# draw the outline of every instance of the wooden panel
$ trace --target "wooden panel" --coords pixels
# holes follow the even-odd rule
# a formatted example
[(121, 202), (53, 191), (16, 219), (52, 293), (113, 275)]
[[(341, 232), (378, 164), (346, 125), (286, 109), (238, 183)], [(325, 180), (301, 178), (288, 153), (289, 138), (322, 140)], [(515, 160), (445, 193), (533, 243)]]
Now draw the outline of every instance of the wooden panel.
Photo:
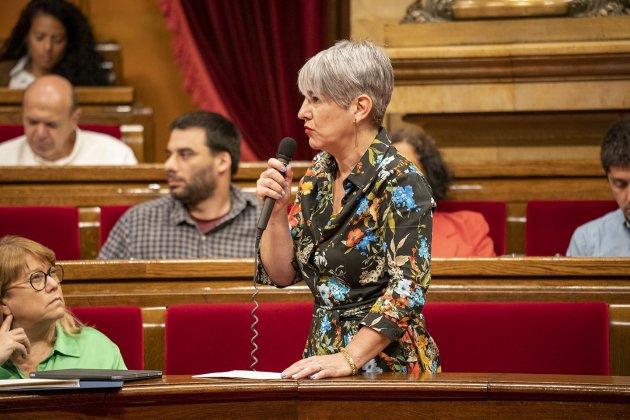
[[(78, 99), (80, 105), (95, 105), (110, 104), (127, 105), (132, 104), (134, 97), (134, 89), (130, 86), (115, 86), (110, 87), (78, 87), (75, 89)], [(24, 90), (16, 89), (11, 89), (4, 87), (0, 87), (0, 105), (21, 105)]]
[[(409, 114), (402, 117), (404, 122), (420, 126), (431, 135), (446, 158), (452, 161), (465, 161), (466, 155), (463, 150), (471, 152), (479, 148), (514, 148), (521, 151), (520, 156), (513, 156), (507, 161), (501, 159), (505, 155), (497, 155), (497, 164), (503, 164), (506, 170), (511, 161), (517, 164), (523, 160), (527, 160), (538, 166), (534, 161), (547, 162), (554, 156), (557, 161), (574, 159), (570, 149), (590, 147), (596, 152), (587, 157), (594, 161), (598, 159), (599, 146), (606, 131), (616, 120), (625, 115), (626, 111), (617, 111), (607, 112), (596, 112), (514, 113), (510, 112), (494, 113), (455, 114)], [(565, 147), (565, 154), (534, 154), (534, 147), (546, 151), (553, 147)], [(566, 162), (558, 170), (557, 174), (569, 170), (568, 166), (574, 162)], [(452, 155), (447, 152), (452, 148), (461, 148), (459, 155)], [(488, 155), (482, 160), (493, 160)], [(479, 160), (479, 156), (468, 160)]]
[(523, 19), (486, 20), (462, 22), (452, 22), (437, 24), (412, 24), (386, 25), (384, 29), (386, 45), (393, 47), (442, 46), (452, 45), (456, 46), (469, 45), (489, 45), (533, 43), (553, 43), (564, 42), (575, 49), (577, 43), (600, 42), (614, 40), (627, 40), (630, 36), (630, 16), (609, 16), (604, 19), (596, 17), (590, 18), (557, 18)]
[[(144, 343), (145, 349), (165, 349), (165, 315), (166, 307), (143, 307), (142, 312), (143, 319)], [(148, 366), (157, 367), (158, 370), (164, 367), (164, 351), (145, 351), (145, 358), (144, 360), (145, 368)]]
[(184, 376), (171, 376), (126, 384), (120, 391), (66, 391), (53, 393), (27, 394), (7, 393), (0, 395), (0, 410), (4, 418), (80, 418), (103, 417), (130, 418), (231, 418), (256, 419), (261, 417), (290, 419), (335, 418), (364, 419), (377, 417), (382, 418), (415, 419), (427, 412), (433, 418), (499, 418), (528, 419), (535, 413), (541, 418), (562, 418), (591, 419), (596, 412), (598, 419), (626, 418), (630, 413), (630, 379), (624, 377), (564, 375), (514, 375), (445, 373), (437, 375), (386, 374), (372, 376), (368, 375), (315, 381), (309, 380), (280, 380), (262, 381), (223, 379), (202, 380)]
[(488, 20), (426, 24), (384, 24), (385, 44), (394, 68), (396, 84), (388, 111), (392, 116), (401, 115), (404, 121), (422, 126), (436, 140), (446, 158), (459, 161), (494, 160), (507, 164), (523, 159), (539, 160), (551, 156), (570, 161), (598, 158), (600, 144), (606, 130), (617, 118), (625, 115), (630, 103), (626, 94), (630, 86), (630, 15), (604, 18), (564, 18)]
[(103, 67), (109, 71), (109, 75), (110, 83), (115, 86), (125, 86), (122, 62), (122, 54), (121, 47), (116, 41), (99, 41), (96, 45), (96, 49), (103, 59)]
[(97, 257), (99, 248), (100, 207), (81, 207), (79, 210), (79, 223), (80, 245), (81, 259), (94, 259)]
[(611, 305), (609, 309), (610, 327), (610, 343), (611, 371), (618, 372), (623, 372), (627, 376), (630, 372), (630, 357), (628, 357), (628, 349), (630, 346), (630, 304), (621, 304)]
[[(521, 257), (517, 258), (450, 259), (434, 259), (432, 263), (432, 283), (427, 296), (427, 302), (512, 302), (527, 301), (550, 302), (582, 302), (601, 301), (610, 304), (611, 352), (611, 368), (614, 375), (630, 375), (630, 364), (627, 357), (630, 347), (630, 259), (614, 258)], [(168, 305), (191, 303), (249, 302), (253, 292), (253, 260), (248, 259), (232, 260), (95, 261), (70, 261), (62, 263), (66, 273), (63, 286), (67, 306), (136, 305), (144, 307), (145, 325), (145, 364), (147, 368), (161, 369), (163, 361), (163, 322), (165, 309)], [(304, 283), (283, 289), (260, 285), (259, 301), (311, 301), (313, 296)]]
[[(448, 197), (454, 200), (502, 200), (508, 203), (507, 254), (524, 254), (524, 242), (525, 206), (528, 200), (610, 200), (610, 190), (599, 162), (593, 159), (569, 160), (554, 160), (482, 161), (447, 161), (455, 176)], [(136, 167), (7, 167), (0, 171), (0, 205), (60, 205), (92, 208), (104, 205), (134, 205), (169, 194), (162, 164), (144, 164)], [(98, 252), (94, 240), (98, 227), (98, 221), (81, 211), (82, 228), (91, 231), (83, 233), (82, 254), (85, 258), (93, 258)], [(234, 178), (235, 182), (249, 192), (254, 192), (255, 183), (265, 164), (259, 163), (243, 163)], [(303, 176), (309, 162), (293, 162), (296, 180)]]

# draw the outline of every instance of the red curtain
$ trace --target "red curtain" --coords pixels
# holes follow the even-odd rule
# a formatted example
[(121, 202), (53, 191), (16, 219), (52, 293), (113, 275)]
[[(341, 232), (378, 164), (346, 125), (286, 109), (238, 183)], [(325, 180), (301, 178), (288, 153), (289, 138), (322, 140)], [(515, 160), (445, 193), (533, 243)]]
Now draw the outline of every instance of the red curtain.
[(197, 1), (175, 0), (158, 0), (173, 36), (174, 53), (183, 70), (186, 89), (191, 92), (194, 101), (203, 109), (220, 113), (232, 119), (238, 126), (246, 143), (243, 153), (243, 160), (264, 160), (275, 155), (279, 141), (286, 136), (294, 137), (299, 143), (294, 159), (310, 160), (314, 153), (309, 147), (303, 129), (303, 122), (296, 117), (302, 100), (297, 87), (297, 72), (307, 59), (325, 47), (325, 0), (201, 0)]

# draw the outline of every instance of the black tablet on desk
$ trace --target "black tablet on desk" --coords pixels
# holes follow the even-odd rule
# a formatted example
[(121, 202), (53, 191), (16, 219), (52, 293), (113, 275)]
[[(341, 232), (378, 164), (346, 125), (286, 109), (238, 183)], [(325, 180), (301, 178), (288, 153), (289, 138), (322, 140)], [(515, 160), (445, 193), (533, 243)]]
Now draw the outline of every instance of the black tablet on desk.
[(30, 378), (49, 379), (78, 379), (86, 381), (122, 381), (126, 382), (145, 379), (160, 377), (162, 376), (162, 371), (154, 370), (123, 370), (101, 369), (60, 369), (56, 370), (40, 371), (30, 373)]

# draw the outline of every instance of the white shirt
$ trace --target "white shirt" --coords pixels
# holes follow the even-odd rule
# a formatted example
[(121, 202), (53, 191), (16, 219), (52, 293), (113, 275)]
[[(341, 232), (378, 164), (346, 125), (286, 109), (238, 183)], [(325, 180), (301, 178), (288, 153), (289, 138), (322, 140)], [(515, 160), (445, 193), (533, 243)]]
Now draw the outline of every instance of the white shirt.
[(26, 65), (28, 62), (28, 56), (23, 56), (10, 71), (9, 89), (25, 89), (35, 80), (35, 76), (33, 74), (26, 70)]
[(70, 155), (55, 161), (48, 161), (35, 154), (27, 143), (24, 135), (7, 141), (0, 144), (0, 166), (29, 165), (55, 165), (59, 166), (66, 165), (134, 165), (138, 163), (136, 158), (131, 148), (123, 142), (109, 135), (90, 131), (84, 131), (77, 129), (74, 147)]

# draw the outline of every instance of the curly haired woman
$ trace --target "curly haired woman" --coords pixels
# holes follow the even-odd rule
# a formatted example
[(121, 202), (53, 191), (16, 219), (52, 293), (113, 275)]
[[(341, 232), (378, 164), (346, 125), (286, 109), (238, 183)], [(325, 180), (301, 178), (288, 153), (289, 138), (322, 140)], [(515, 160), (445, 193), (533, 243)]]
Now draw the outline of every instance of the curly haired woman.
[(32, 0), (23, 10), (20, 16), (0, 54), (0, 85), (16, 89), (24, 89), (38, 77), (49, 74), (57, 74), (63, 76), (76, 86), (104, 86), (109, 84), (107, 73), (102, 67), (102, 60), (95, 48), (95, 42), (89, 22), (77, 7), (65, 0)]

